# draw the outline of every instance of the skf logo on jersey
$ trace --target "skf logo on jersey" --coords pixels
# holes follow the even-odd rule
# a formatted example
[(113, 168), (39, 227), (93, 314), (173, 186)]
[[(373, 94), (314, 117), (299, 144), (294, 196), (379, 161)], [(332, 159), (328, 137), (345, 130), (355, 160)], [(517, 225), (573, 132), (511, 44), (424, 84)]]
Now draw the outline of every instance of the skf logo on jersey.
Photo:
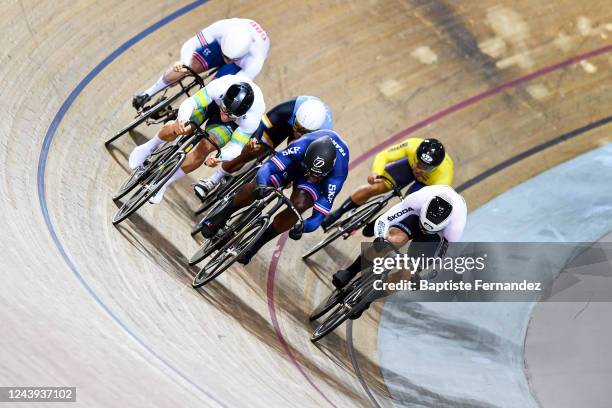
[(299, 146), (295, 146), (286, 149), (282, 151), (282, 154), (285, 156), (296, 154), (300, 151), (300, 147)]
[(420, 157), (421, 161), (422, 161), (427, 164), (431, 164), (433, 161), (433, 157), (426, 153), (422, 153)]
[(331, 205), (332, 202), (333, 203), (336, 192), (336, 188), (337, 186), (333, 184), (330, 184), (328, 188), (328, 194), (327, 198)]
[(318, 156), (314, 159), (313, 166), (316, 168), (320, 168), (324, 166), (325, 165), (325, 161), (322, 157)]

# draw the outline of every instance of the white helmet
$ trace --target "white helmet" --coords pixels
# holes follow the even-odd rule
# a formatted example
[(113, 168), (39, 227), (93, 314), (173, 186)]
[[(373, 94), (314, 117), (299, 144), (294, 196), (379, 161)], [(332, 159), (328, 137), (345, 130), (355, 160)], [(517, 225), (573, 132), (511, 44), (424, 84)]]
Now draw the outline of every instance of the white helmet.
[(444, 229), (450, 222), (450, 216), (453, 209), (452, 200), (446, 194), (438, 194), (427, 201), (422, 207), (420, 213), (420, 224), (423, 232), (431, 234), (436, 233)]
[(232, 60), (241, 58), (248, 53), (252, 42), (252, 37), (248, 28), (240, 25), (235, 25), (230, 27), (228, 32), (222, 37), (221, 46), (222, 54)]
[(317, 99), (310, 99), (301, 104), (296, 113), (295, 121), (296, 127), (308, 131), (314, 131), (319, 130), (324, 123), (327, 117), (327, 110), (324, 103)]

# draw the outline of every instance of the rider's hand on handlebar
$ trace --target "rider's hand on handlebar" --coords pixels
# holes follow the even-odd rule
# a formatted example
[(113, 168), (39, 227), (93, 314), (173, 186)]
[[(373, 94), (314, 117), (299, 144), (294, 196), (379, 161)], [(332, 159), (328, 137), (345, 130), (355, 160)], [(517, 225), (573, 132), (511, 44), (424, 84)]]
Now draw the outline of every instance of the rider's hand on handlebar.
[(379, 175), (374, 173), (370, 174), (367, 179), (368, 183), (368, 184), (372, 185), (378, 183), (383, 182), (383, 179), (379, 178)]
[(289, 237), (293, 240), (298, 240), (302, 237), (303, 231), (303, 229), (296, 226), (293, 226), (289, 231)]
[(206, 159), (205, 162), (206, 166), (211, 167), (215, 167), (221, 163), (222, 161), (221, 159), (213, 156)]
[(257, 152), (262, 149), (262, 146), (258, 139), (254, 138), (251, 138), (247, 143), (244, 148), (243, 153), (244, 153), (248, 154), (253, 152)]
[(189, 122), (183, 123), (179, 120), (175, 120), (172, 126), (172, 131), (174, 135), (175, 136), (179, 136), (185, 134), (187, 131), (187, 126), (189, 126)]
[(388, 241), (387, 241), (382, 237), (376, 237), (373, 242), (373, 247), (376, 252), (380, 252), (384, 250), (388, 245)]
[(258, 185), (253, 192), (255, 199), (260, 199), (264, 197), (268, 191), (268, 187), (264, 185)]
[(185, 69), (183, 64), (180, 62), (178, 62), (174, 64), (172, 68), (173, 71), (179, 73), (188, 73), (189, 71)]

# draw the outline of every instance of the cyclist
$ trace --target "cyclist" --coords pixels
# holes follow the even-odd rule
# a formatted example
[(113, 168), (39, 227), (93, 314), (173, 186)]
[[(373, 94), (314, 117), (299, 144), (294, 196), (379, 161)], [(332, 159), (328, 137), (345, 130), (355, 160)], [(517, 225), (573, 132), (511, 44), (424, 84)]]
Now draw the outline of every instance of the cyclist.
[(207, 238), (214, 236), (233, 212), (250, 204), (255, 200), (263, 197), (268, 186), (280, 187), (287, 186), (293, 181), (293, 189), (290, 199), (297, 210), (301, 213), (312, 207), (312, 214), (304, 223), (303, 230), (292, 228), (297, 222), (297, 216), (288, 208), (276, 216), (264, 233), (238, 261), (243, 264), (247, 264), (255, 253), (265, 244), (283, 232), (291, 229), (289, 236), (295, 240), (299, 240), (302, 234), (313, 231), (320, 226), (324, 216), (329, 212), (336, 194), (340, 191), (348, 174), (349, 148), (338, 134), (330, 130), (319, 130), (304, 136), (292, 143), (288, 147), (274, 155), (269, 161), (265, 162), (257, 173), (256, 180), (241, 187), (233, 199), (217, 213), (203, 222), (202, 234)]
[(183, 44), (180, 54), (180, 61), (177, 62), (162, 75), (155, 84), (143, 92), (134, 96), (132, 102), (135, 109), (140, 109), (154, 94), (188, 74), (187, 70), (181, 67), (185, 64), (198, 74), (214, 67), (220, 67), (214, 76), (218, 78), (230, 74), (240, 74), (252, 80), (256, 77), (261, 70), (268, 53), (270, 45), (269, 37), (257, 22), (248, 19), (232, 18), (218, 21), (205, 28), (195, 36)]
[(282, 103), (271, 109), (262, 119), (258, 128), (242, 151), (237, 157), (230, 161), (222, 163), (216, 173), (206, 180), (201, 180), (194, 185), (195, 194), (202, 200), (220, 182), (222, 178), (230, 173), (240, 170), (244, 164), (273, 150), (286, 140), (290, 143), (299, 138), (303, 135), (321, 129), (333, 129), (333, 118), (331, 109), (318, 98), (311, 96), (298, 96)]
[[(362, 186), (357, 189), (345, 200), (341, 206), (326, 217), (323, 223), (324, 228), (328, 227), (339, 219), (345, 213), (361, 205), (374, 196), (385, 193), (391, 190), (391, 185), (385, 180), (376, 178), (382, 176), (392, 180), (400, 189), (414, 182), (406, 194), (410, 194), (426, 185), (433, 185), (440, 184), (451, 185), (453, 178), (453, 161), (446, 152), (442, 143), (436, 139), (409, 138), (403, 142), (393, 146), (377, 154), (372, 165), (372, 173), (367, 179), (368, 184)], [(364, 235), (372, 236), (373, 223), (364, 228)]]
[[(198, 126), (206, 122), (205, 130), (219, 148), (223, 147), (221, 154), (222, 160), (230, 160), (238, 155), (249, 138), (256, 130), (265, 111), (265, 105), (263, 95), (259, 87), (248, 78), (237, 75), (228, 75), (214, 80), (180, 105), (177, 120), (167, 122), (151, 140), (135, 148), (129, 156), (129, 167), (136, 170), (151, 154), (162, 143), (174, 140), (179, 136), (192, 134)], [(209, 140), (202, 140), (187, 156), (182, 166), (150, 200), (153, 204), (161, 201), (167, 187), (173, 182), (200, 167), (205, 161), (208, 155), (217, 149)]]
[[(416, 244), (419, 248), (418, 253), (430, 257), (443, 257), (449, 242), (457, 242), (461, 237), (466, 224), (467, 216), (467, 208), (464, 198), (451, 187), (446, 185), (433, 185), (424, 187), (406, 197), (402, 202), (398, 203), (377, 219), (375, 227), (375, 246), (384, 242), (388, 242), (395, 247), (399, 248), (411, 241), (411, 247)], [(332, 282), (335, 287), (340, 289), (348, 284), (362, 269), (362, 257), (361, 255), (346, 269), (337, 271), (333, 276)], [(358, 318), (362, 311), (366, 309), (369, 304), (363, 310), (351, 316), (351, 318)], [(383, 297), (388, 295), (384, 292), (379, 292), (376, 297)]]

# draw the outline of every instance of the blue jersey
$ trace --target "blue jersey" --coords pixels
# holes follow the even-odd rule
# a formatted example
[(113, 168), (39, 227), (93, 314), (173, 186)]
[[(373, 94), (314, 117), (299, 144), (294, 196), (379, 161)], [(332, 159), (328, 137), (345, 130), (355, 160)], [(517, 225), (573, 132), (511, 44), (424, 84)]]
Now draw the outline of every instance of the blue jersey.
[[(322, 129), (305, 135), (293, 142), (285, 149), (276, 153), (271, 159), (263, 164), (257, 174), (257, 184), (261, 186), (273, 185), (277, 187), (285, 185), (290, 181), (294, 182), (294, 186), (307, 192), (313, 198), (314, 204), (312, 216), (305, 221), (304, 232), (310, 232), (319, 227), (324, 218), (331, 210), (335, 197), (340, 191), (348, 175), (349, 153), (348, 147), (339, 135), (332, 130)], [(304, 176), (305, 170), (301, 164), (309, 145), (315, 140), (328, 135), (332, 140), (336, 148), (336, 158), (333, 170), (324, 179), (314, 184)]]

